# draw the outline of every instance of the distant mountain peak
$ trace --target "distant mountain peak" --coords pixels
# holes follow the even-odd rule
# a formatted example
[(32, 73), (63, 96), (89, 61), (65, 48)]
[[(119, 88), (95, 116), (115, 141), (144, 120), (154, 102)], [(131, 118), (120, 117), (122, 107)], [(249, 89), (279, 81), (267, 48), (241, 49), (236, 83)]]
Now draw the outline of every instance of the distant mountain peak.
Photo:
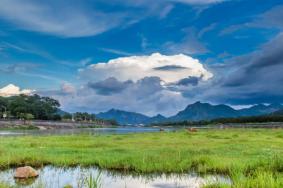
[(210, 104), (208, 103), (203, 103), (199, 101), (196, 102), (188, 105), (187, 106), (185, 109), (185, 110), (198, 107), (203, 107), (210, 106)]
[(141, 124), (145, 122), (146, 122), (149, 117), (142, 114), (140, 114), (135, 112), (131, 112), (115, 109), (113, 108), (105, 112), (102, 112), (96, 115), (98, 118), (105, 119), (112, 119), (116, 120), (119, 124), (125, 125), (132, 124)]
[(150, 117), (153, 118), (166, 118), (166, 117), (160, 114), (157, 114), (157, 115)]
[(198, 101), (192, 104), (188, 105), (189, 106), (202, 105), (211, 105), (208, 103), (204, 103), (200, 101)]
[(112, 108), (107, 111), (105, 112), (113, 112), (118, 111), (116, 109)]
[(198, 101), (194, 103), (189, 105), (183, 110), (179, 112), (174, 116), (170, 118), (169, 119), (173, 121), (191, 120), (192, 121), (205, 120), (223, 117), (234, 117), (238, 116), (238, 112), (229, 106), (225, 105), (212, 105), (209, 103), (202, 103)]
[(100, 113), (96, 116), (103, 119), (115, 119), (119, 123), (123, 125), (130, 125), (147, 124), (164, 122), (169, 121), (186, 121), (184, 120), (192, 121), (207, 120), (219, 118), (228, 118), (244, 116), (253, 116), (273, 113), (274, 112), (283, 109), (283, 106), (279, 103), (273, 103), (269, 105), (262, 104), (258, 104), (254, 105), (249, 108), (246, 108), (238, 110), (234, 109), (228, 105), (222, 104), (214, 105), (209, 103), (205, 103), (198, 101), (188, 105), (184, 110), (180, 111), (175, 115), (171, 117), (167, 118), (160, 114), (158, 114), (152, 117), (147, 116), (139, 113), (133, 112), (129, 112), (113, 108), (106, 112)]
[(239, 110), (239, 111), (241, 114), (241, 116), (251, 116), (267, 114), (272, 113), (278, 110), (283, 109), (283, 106), (281, 104), (277, 103), (273, 103), (269, 105), (261, 104), (257, 104), (249, 108), (247, 108)]

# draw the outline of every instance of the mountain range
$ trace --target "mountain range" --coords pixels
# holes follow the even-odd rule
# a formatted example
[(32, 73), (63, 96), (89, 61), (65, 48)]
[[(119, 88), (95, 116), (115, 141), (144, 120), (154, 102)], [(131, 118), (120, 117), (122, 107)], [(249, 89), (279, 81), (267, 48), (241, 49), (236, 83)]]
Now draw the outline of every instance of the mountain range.
[(207, 103), (196, 102), (187, 106), (185, 109), (170, 117), (165, 117), (159, 114), (155, 116), (151, 117), (138, 113), (134, 112), (130, 112), (114, 109), (108, 110), (110, 111), (100, 113), (96, 115), (98, 118), (107, 119), (111, 119), (116, 120), (119, 124), (124, 125), (132, 125), (147, 124), (156, 123), (167, 122), (186, 121), (184, 120), (190, 121), (209, 120), (219, 118), (237, 117), (248, 116), (254, 116), (272, 113), (279, 110), (283, 110), (283, 106), (280, 104), (273, 104), (267, 105), (263, 104), (259, 104), (249, 107), (251, 108), (246, 108), (237, 110), (227, 105), (222, 104), (218, 105), (214, 105)]

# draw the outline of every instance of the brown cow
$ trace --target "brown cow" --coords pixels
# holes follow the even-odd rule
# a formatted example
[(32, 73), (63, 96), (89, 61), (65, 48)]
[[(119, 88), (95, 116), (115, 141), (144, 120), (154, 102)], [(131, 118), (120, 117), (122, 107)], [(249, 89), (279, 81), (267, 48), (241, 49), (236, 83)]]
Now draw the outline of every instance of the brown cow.
[(190, 132), (197, 132), (197, 129), (195, 128), (188, 128), (187, 131)]

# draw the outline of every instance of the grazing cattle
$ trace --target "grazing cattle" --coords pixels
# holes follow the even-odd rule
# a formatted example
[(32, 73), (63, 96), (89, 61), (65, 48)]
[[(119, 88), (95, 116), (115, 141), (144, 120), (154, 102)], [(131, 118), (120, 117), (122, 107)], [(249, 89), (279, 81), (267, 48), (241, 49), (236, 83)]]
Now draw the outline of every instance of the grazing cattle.
[(188, 132), (197, 132), (197, 129), (195, 128), (188, 128), (188, 130), (187, 128)]
[(161, 133), (162, 132), (165, 130), (162, 128), (159, 129)]

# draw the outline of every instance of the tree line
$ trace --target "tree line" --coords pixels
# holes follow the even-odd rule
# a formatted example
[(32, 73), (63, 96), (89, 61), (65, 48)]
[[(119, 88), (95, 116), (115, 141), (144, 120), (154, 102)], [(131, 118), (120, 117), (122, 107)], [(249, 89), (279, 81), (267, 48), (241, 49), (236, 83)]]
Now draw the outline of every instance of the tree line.
[(171, 126), (197, 126), (208, 125), (219, 124), (238, 123), (258, 123), (277, 122), (283, 122), (283, 114), (267, 114), (269, 115), (253, 116), (242, 117), (230, 118), (221, 118), (209, 120), (191, 121), (188, 120), (175, 122), (167, 122), (156, 124), (152, 124), (152, 125)]
[(106, 124), (109, 125), (118, 125), (115, 120), (104, 120), (96, 118), (95, 114), (90, 114), (86, 112), (67, 113), (59, 109), (60, 105), (59, 101), (48, 97), (42, 97), (36, 94), (32, 95), (23, 95), (7, 97), (0, 97), (0, 119), (9, 119), (32, 120), (32, 119), (39, 120), (62, 120), (66, 121), (87, 122), (91, 122), (96, 123), (102, 125)]
[(86, 112), (77, 112), (72, 114), (70, 113), (63, 112), (63, 114), (61, 116), (62, 120), (67, 121), (85, 122), (96, 122), (96, 123), (101, 125), (105, 124), (112, 125), (118, 125), (117, 121), (115, 120), (109, 120), (101, 119), (97, 118), (95, 114), (91, 114)]

